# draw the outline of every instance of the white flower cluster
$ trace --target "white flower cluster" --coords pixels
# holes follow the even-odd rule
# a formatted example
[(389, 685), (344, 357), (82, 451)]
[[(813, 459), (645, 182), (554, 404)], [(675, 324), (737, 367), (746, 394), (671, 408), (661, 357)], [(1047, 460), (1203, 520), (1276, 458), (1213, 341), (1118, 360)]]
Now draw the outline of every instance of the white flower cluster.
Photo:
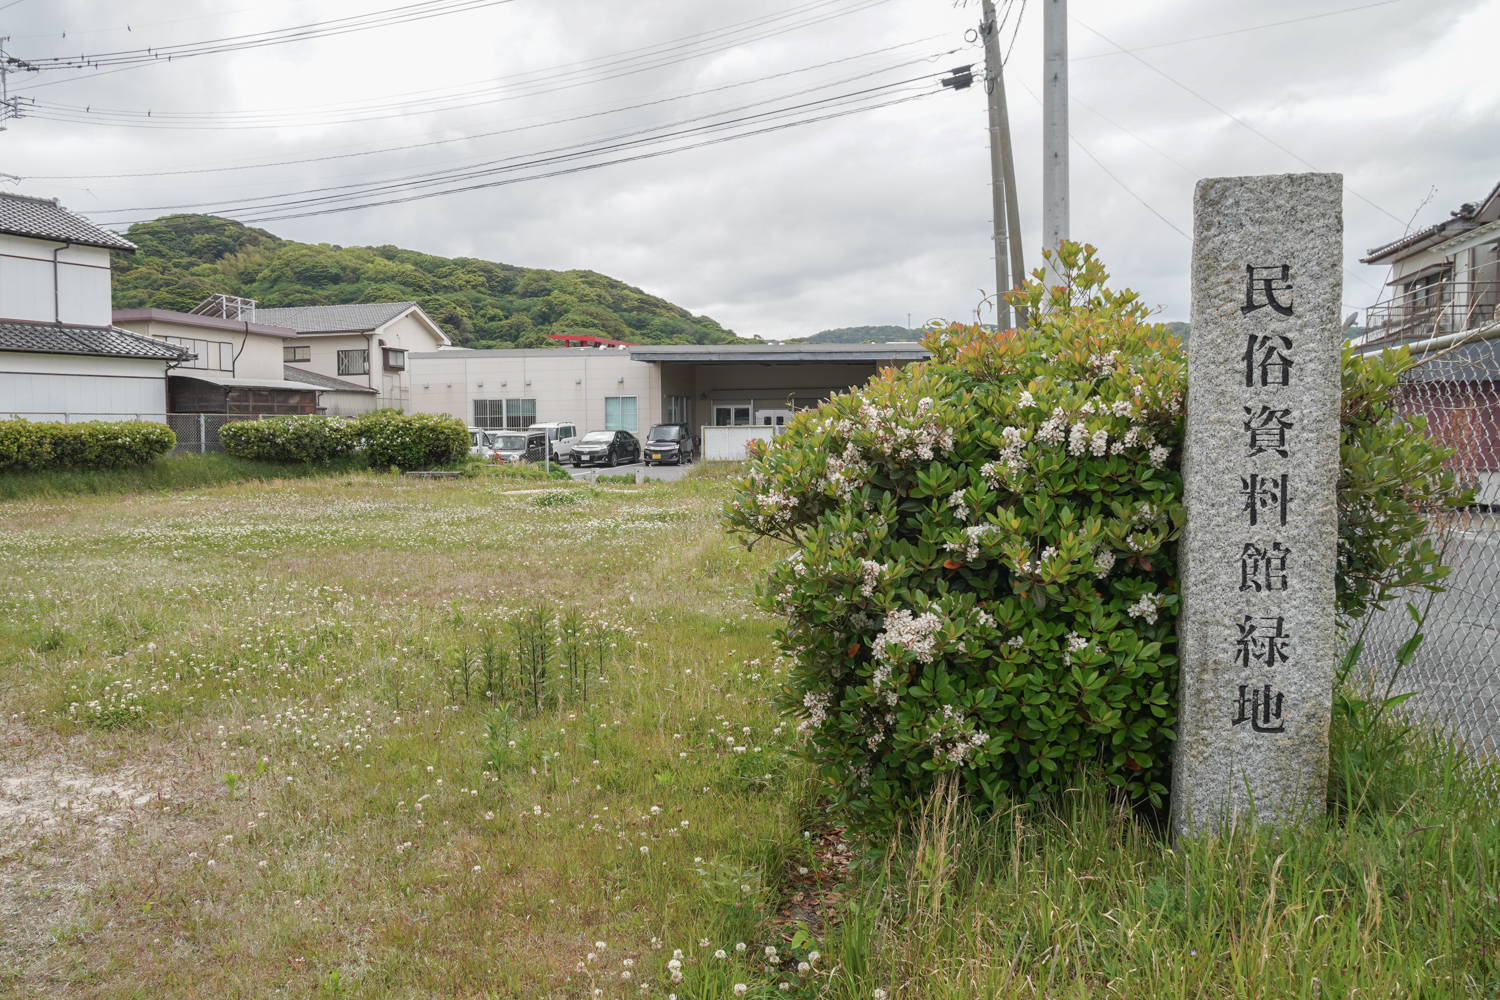
[(1163, 601), (1163, 596), (1155, 593), (1150, 593), (1143, 596), (1134, 604), (1127, 608), (1127, 613), (1133, 617), (1142, 619), (1151, 624), (1156, 624)]
[(941, 422), (934, 410), (934, 399), (925, 396), (918, 403), (912, 416), (902, 414), (892, 407), (882, 407), (869, 403), (862, 404), (859, 411), (860, 424), (848, 419), (839, 421), (834, 428), (844, 438), (853, 438), (858, 431), (872, 439), (872, 448), (888, 460), (901, 461), (917, 458), (929, 462), (936, 452), (950, 450), (953, 446), (953, 431)]
[(858, 448), (850, 441), (845, 447), (842, 453), (837, 456), (830, 454), (826, 461), (827, 474), (824, 486), (832, 487), (841, 499), (848, 500), (854, 491), (869, 480), (870, 467), (862, 460)]
[(994, 525), (979, 525), (966, 527), (964, 531), (966, 538), (965, 542), (953, 542), (945, 543), (944, 547), (945, 551), (962, 551), (966, 561), (973, 562), (979, 558), (979, 547), (983, 538), (991, 534), (999, 533), (1001, 529)]
[(866, 598), (871, 597), (879, 581), (889, 570), (889, 566), (870, 560), (862, 560), (861, 565), (863, 578), (859, 593)]
[(875, 655), (877, 659), (890, 660), (887, 644), (894, 644), (911, 653), (922, 663), (931, 663), (936, 652), (936, 634), (942, 626), (942, 619), (930, 611), (915, 617), (909, 610), (899, 609), (886, 615), (885, 628), (875, 642)]
[(804, 695), (803, 704), (807, 711), (807, 715), (796, 727), (799, 733), (805, 733), (821, 727), (827, 718), (827, 709), (831, 697), (826, 693), (818, 693), (809, 691)]
[(1064, 652), (1064, 663), (1071, 665), (1071, 655), (1087, 648), (1092, 640), (1075, 632), (1070, 632), (1066, 639), (1066, 648)]
[(981, 731), (965, 729), (966, 717), (962, 711), (950, 705), (943, 705), (940, 716), (933, 716), (929, 721), (927, 743), (932, 749), (934, 758), (961, 765), (970, 757), (972, 753), (990, 739), (989, 735)]
[(957, 517), (963, 520), (967, 520), (970, 512), (965, 500), (965, 490), (961, 488), (949, 495), (947, 502), (947, 506), (955, 511)]
[(1114, 551), (1106, 547), (1102, 547), (1095, 551), (1093, 558), (1095, 569), (1094, 575), (1098, 580), (1106, 577), (1115, 565), (1116, 555)]

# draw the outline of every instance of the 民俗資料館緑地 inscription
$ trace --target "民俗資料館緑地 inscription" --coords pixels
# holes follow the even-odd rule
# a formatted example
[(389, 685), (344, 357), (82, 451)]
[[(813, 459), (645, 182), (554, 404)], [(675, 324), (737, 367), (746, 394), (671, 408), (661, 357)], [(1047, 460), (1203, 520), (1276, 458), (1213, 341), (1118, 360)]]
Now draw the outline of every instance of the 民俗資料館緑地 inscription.
[(1337, 529), (1334, 489), (1337, 477), (1342, 285), (1342, 180), (1335, 174), (1205, 179), (1195, 193), (1192, 325), (1183, 472), (1187, 519), (1180, 548), (1179, 715), (1173, 777), (1173, 827), (1179, 835), (1247, 819), (1252, 808), (1258, 821), (1292, 823), (1320, 808), (1327, 765), (1327, 732), (1334, 662), (1333, 608)]

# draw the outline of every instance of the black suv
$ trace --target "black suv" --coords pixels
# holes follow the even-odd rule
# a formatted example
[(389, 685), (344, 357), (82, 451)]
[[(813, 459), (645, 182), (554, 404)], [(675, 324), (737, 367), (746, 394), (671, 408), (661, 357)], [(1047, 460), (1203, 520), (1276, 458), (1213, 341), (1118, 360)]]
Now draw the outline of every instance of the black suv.
[(668, 462), (680, 465), (694, 460), (694, 440), (690, 427), (685, 424), (654, 424), (647, 433), (643, 457), (646, 466)]

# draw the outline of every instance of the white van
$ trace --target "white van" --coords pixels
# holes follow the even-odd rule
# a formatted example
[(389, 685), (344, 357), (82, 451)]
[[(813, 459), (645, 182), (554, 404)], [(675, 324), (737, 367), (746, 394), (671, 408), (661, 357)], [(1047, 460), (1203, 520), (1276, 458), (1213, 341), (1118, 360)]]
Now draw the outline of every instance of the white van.
[(580, 438), (575, 423), (561, 421), (559, 422), (533, 423), (528, 430), (537, 431), (545, 431), (551, 449), (552, 461), (562, 461), (569, 458), (573, 447)]

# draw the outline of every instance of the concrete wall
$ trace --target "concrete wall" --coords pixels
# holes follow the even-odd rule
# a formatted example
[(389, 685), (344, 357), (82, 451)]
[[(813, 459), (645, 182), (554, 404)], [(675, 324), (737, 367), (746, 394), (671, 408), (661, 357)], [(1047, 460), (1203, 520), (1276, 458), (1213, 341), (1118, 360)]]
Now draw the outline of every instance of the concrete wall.
[(605, 398), (611, 396), (636, 396), (637, 404), (636, 436), (662, 420), (663, 381), (658, 365), (632, 361), (626, 351), (613, 349), (563, 348), (522, 350), (479, 350), (453, 349), (410, 356), (411, 408), (414, 412), (449, 413), (471, 426), (474, 421), (474, 399), (535, 399), (537, 422), (573, 421), (581, 432), (605, 428)]
[(14, 414), (34, 420), (134, 419), (138, 414), (143, 419), (161, 420), (167, 411), (165, 363), (157, 360), (0, 352), (0, 419)]
[(54, 273), (53, 250), (64, 246), (61, 242), (0, 235), (0, 318), (26, 321), (97, 326), (109, 326), (111, 321), (110, 251), (100, 248), (74, 246), (57, 251), (57, 267)]
[[(406, 372), (385, 370), (383, 349), (398, 349), (410, 352), (433, 352), (443, 343), (442, 338), (413, 313), (409, 313), (369, 333), (303, 333), (287, 344), (310, 347), (311, 361), (291, 364), (295, 367), (376, 389), (379, 395), (365, 408), (391, 408), (413, 410), (416, 405), (411, 392), (410, 355)], [(369, 372), (364, 375), (344, 375), (339, 373), (337, 353), (343, 350), (369, 350)], [(339, 402), (341, 408), (350, 409)]]
[(200, 356), (196, 361), (182, 365), (184, 369), (202, 369), (230, 373), (239, 378), (283, 379), (283, 345), (300, 342), (251, 332), (222, 330), (199, 325), (158, 320), (121, 320), (115, 325), (142, 335), (184, 346)]

